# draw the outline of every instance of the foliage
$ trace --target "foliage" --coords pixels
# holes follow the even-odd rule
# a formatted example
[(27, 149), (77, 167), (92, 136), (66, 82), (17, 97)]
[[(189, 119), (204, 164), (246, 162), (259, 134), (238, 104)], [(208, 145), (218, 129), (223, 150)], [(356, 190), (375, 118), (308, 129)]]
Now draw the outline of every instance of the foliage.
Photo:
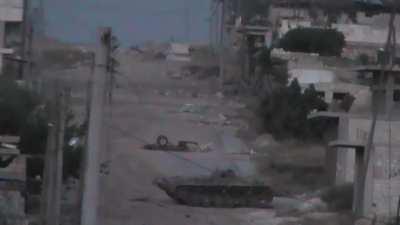
[(365, 54), (366, 53), (362, 53), (358, 55), (358, 60), (361, 65), (368, 65), (370, 62), (371, 61), (369, 55)]
[(270, 0), (252, 0), (250, 1), (241, 1), (241, 7), (242, 13), (245, 19), (245, 20), (249, 20), (252, 17), (256, 15), (263, 16), (267, 16), (269, 11), (270, 4), (271, 4)]
[(269, 96), (267, 96), (261, 105), (261, 113), (263, 117), (266, 130), (279, 139), (288, 138), (297, 138), (305, 140), (308, 139), (318, 139), (322, 138), (321, 134), (326, 124), (322, 121), (308, 120), (307, 115), (314, 110), (327, 110), (327, 104), (319, 96), (313, 85), (312, 85), (303, 92), (297, 80), (295, 78), (290, 84), (290, 85), (276, 90)]
[[(48, 128), (49, 119), (47, 107), (41, 104), (40, 98), (28, 90), (20, 86), (12, 80), (5, 78), (0, 78), (0, 134), (19, 135), (20, 139), (19, 148), (23, 154), (45, 154), (47, 142)], [(67, 127), (65, 132), (64, 161), (64, 166), (65, 178), (71, 176), (78, 177), (80, 164), (81, 154), (83, 147), (81, 144), (77, 146), (69, 146), (68, 143), (72, 137), (78, 137), (82, 139), (85, 135), (85, 125), (79, 126), (75, 124), (71, 124), (73, 120), (72, 114), (69, 114), (66, 121)], [(38, 175), (42, 176), (43, 166), (43, 159), (30, 159), (28, 162), (28, 177), (33, 178)]]
[(298, 52), (314, 53), (318, 53), (323, 56), (340, 56), (345, 45), (345, 39), (344, 35), (340, 32), (336, 30), (332, 29), (310, 28), (297, 28), (291, 30), (281, 39), (280, 43), (280, 47), (287, 51)]
[(278, 84), (283, 86), (287, 85), (288, 79), (287, 65), (286, 61), (279, 58), (275, 58), (271, 57), (271, 49), (267, 48), (263, 48), (257, 58), (257, 63), (261, 68), (261, 73), (266, 74), (271, 77), (273, 82), (278, 83)]
[(39, 102), (38, 98), (32, 93), (22, 87), (18, 86), (18, 85), (15, 81), (4, 78), (0, 78), (0, 134), (9, 134), (18, 135), (24, 125), (29, 114), (33, 111), (35, 107)]
[[(48, 127), (48, 118), (45, 110), (39, 110), (31, 114), (21, 134), (21, 140), (19, 146), (22, 152), (26, 154), (45, 154), (47, 141)], [(75, 136), (81, 140), (85, 137), (86, 125), (84, 124), (79, 126), (75, 124), (71, 124), (74, 118), (72, 114), (68, 114), (66, 121), (67, 126), (65, 130), (63, 153), (64, 160), (63, 161), (63, 178), (66, 179), (70, 177), (79, 178), (81, 160), (84, 147), (82, 141), (75, 146), (69, 145), (69, 141)], [(32, 159), (28, 161), (28, 177), (33, 178), (43, 173), (44, 163), (43, 159)]]
[(19, 147), (22, 153), (27, 154), (45, 154), (47, 138), (48, 130), (48, 116), (47, 112), (46, 107), (40, 107), (29, 115), (25, 123), (22, 127), (20, 134), (20, 140)]
[(327, 189), (322, 192), (321, 198), (324, 202), (328, 203), (329, 207), (333, 210), (351, 210), (352, 208), (353, 192), (353, 185), (354, 184), (350, 183), (349, 184), (345, 184), (338, 186), (332, 187)]
[[(65, 131), (64, 144), (64, 149), (63, 178), (66, 179), (70, 177), (76, 178), (80, 178), (80, 171), (83, 153), (84, 149), (83, 140), (86, 135), (86, 127), (87, 127), (86, 123), (82, 124), (83, 125), (71, 124), (74, 118), (72, 114), (69, 114), (67, 121), (68, 126)], [(69, 143), (72, 138), (78, 138), (79, 142), (75, 145), (70, 145)]]

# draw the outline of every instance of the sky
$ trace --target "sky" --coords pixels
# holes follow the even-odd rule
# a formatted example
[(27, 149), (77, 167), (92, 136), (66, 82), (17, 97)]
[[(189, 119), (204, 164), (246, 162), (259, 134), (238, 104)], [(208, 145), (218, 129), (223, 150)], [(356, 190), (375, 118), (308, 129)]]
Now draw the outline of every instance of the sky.
[[(119, 39), (124, 45), (128, 45), (139, 44), (149, 40), (160, 41), (165, 41), (173, 39), (179, 41), (187, 42), (185, 24), (189, 20), (190, 28), (189, 42), (208, 42), (208, 34), (209, 0), (44, 0), (46, 27), (46, 32), (49, 36), (57, 38), (64, 41), (78, 43), (90, 43), (95, 40), (96, 30), (97, 26), (111, 26)], [(185, 8), (189, 9), (188, 13), (185, 13)]]

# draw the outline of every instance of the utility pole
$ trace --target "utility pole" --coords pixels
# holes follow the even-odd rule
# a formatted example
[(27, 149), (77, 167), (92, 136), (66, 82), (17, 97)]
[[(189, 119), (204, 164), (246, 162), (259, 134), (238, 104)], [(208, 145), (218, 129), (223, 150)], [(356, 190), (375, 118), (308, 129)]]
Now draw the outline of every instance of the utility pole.
[[(379, 109), (378, 103), (374, 98), (372, 101), (372, 121), (368, 138), (367, 144), (365, 150), (365, 154), (364, 165), (362, 169), (362, 173), (361, 180), (362, 191), (357, 192), (356, 200), (356, 214), (362, 216), (368, 213), (369, 209), (372, 204), (372, 198), (368, 191), (369, 187), (372, 186), (372, 171), (373, 167), (372, 163), (374, 155), (374, 140), (375, 136), (376, 124), (378, 119)], [(381, 72), (379, 81), (378, 86), (382, 85), (384, 82), (384, 75), (386, 70), (392, 70), (394, 66), (394, 58), (396, 55), (396, 30), (395, 25), (396, 11), (396, 7), (393, 7), (390, 17), (389, 21), (388, 30), (388, 34), (385, 46), (385, 53), (388, 54), (388, 61), (384, 60), (381, 64)], [(390, 110), (385, 113), (390, 113), (391, 108)], [(394, 0), (392, 3), (394, 4)]]
[[(22, 58), (25, 60), (26, 58), (27, 40), (27, 35), (28, 19), (28, 15), (29, 1), (27, 0), (23, 0), (23, 12), (22, 31), (21, 36), (22, 46), (21, 46), (22, 48), (20, 53)], [(24, 67), (25, 67), (24, 63), (20, 63), (19, 66), (19, 79), (23, 79), (24, 77)]]
[(103, 130), (104, 126), (103, 121), (105, 113), (105, 109), (104, 109), (106, 98), (106, 83), (108, 72), (108, 61), (107, 57), (109, 50), (104, 41), (104, 38), (111, 35), (111, 28), (107, 27), (98, 29), (98, 47), (96, 51), (95, 68), (92, 85), (92, 90), (90, 106), (89, 124), (88, 135), (86, 150), (87, 151), (86, 155), (84, 169), (84, 177), (83, 194), (81, 210), (81, 225), (97, 225), (97, 213), (99, 194), (99, 173), (100, 171), (99, 156), (103, 148), (102, 147)]
[(46, 225), (60, 224), (61, 201), (62, 187), (63, 163), (63, 155), (64, 139), (67, 102), (67, 93), (60, 85), (59, 81), (55, 81), (55, 85), (52, 85), (51, 96), (55, 96), (55, 100), (50, 100), (48, 104), (50, 119), (48, 126), (49, 129), (48, 134), (47, 146), (45, 158), (45, 166), (42, 196), (42, 203), (41, 214), (43, 223)]
[(190, 10), (189, 0), (184, 0), (184, 14), (185, 32), (185, 36), (187, 43), (190, 43), (191, 36), (190, 32), (191, 33), (190, 27), (191, 23)]
[(225, 80), (225, 39), (224, 35), (225, 29), (225, 0), (220, 0), (221, 10), (220, 29), (220, 41), (219, 39), (220, 45), (220, 82), (221, 88), (223, 87)]
[(210, 9), (209, 26), (209, 41), (210, 49), (214, 48), (213, 47), (213, 28), (214, 14), (215, 16), (214, 11), (214, 1), (212, 0), (210, 2)]

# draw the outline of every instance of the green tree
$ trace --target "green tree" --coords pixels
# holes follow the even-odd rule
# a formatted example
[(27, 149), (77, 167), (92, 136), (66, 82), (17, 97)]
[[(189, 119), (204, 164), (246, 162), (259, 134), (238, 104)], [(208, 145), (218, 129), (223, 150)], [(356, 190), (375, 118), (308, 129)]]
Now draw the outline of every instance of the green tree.
[(317, 139), (322, 138), (322, 132), (325, 127), (326, 123), (323, 121), (309, 120), (307, 117), (309, 113), (315, 110), (324, 110), (327, 108), (327, 104), (320, 98), (314, 86), (310, 86), (303, 93), (297, 80), (295, 78), (290, 84), (290, 85), (276, 90), (270, 95), (265, 98), (261, 105), (261, 113), (264, 119), (264, 128), (278, 139), (292, 138), (296, 138), (304, 140)]
[(279, 46), (287, 51), (298, 52), (314, 53), (318, 53), (324, 56), (341, 56), (342, 50), (346, 43), (343, 33), (333, 29), (307, 28), (297, 28), (289, 31), (285, 35), (280, 41)]
[(19, 134), (19, 133), (26, 122), (26, 119), (39, 103), (38, 97), (32, 93), (20, 86), (15, 82), (6, 78), (1, 78), (0, 81), (0, 134), (10, 134), (15, 135)]

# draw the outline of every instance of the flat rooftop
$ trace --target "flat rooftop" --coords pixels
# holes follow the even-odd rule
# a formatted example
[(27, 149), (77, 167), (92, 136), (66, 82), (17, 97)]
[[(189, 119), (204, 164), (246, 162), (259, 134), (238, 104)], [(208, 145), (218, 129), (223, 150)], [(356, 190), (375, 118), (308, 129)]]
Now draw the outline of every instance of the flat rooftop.
[[(354, 71), (359, 72), (371, 72), (373, 73), (382, 71), (382, 66), (378, 65), (367, 65), (369, 66), (364, 66), (356, 68)], [(390, 69), (387, 67), (384, 68), (384, 72), (390, 72), (395, 74), (396, 75), (400, 75), (400, 68), (399, 66), (395, 66), (391, 69)]]
[(329, 143), (330, 148), (331, 147), (338, 148), (347, 148), (360, 149), (364, 149), (366, 148), (366, 144), (367, 143), (363, 142), (344, 140), (337, 140)]

